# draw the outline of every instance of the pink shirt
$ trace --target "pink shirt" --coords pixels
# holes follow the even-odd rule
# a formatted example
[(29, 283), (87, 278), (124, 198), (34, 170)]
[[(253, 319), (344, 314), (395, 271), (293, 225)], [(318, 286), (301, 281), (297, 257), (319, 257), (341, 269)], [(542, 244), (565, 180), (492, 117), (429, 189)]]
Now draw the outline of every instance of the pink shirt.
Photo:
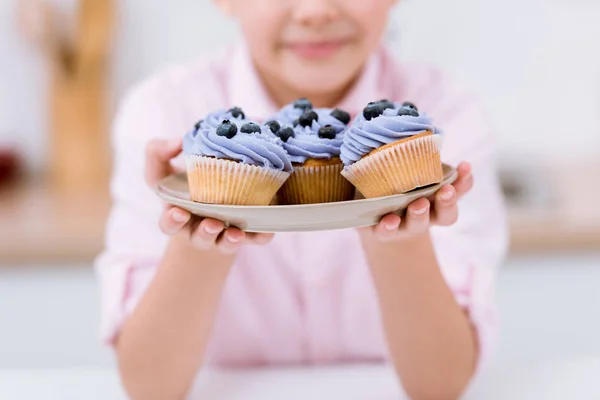
[[(265, 247), (247, 246), (241, 250), (226, 282), (209, 351), (209, 361), (221, 365), (256, 365), (298, 363), (380, 362), (388, 357), (374, 286), (355, 230), (277, 234), (273, 242)], [(255, 73), (245, 48), (240, 46), (215, 59), (168, 69), (149, 79), (133, 90), (122, 103), (114, 128), (115, 168), (111, 188), (115, 201), (108, 223), (105, 251), (97, 259), (96, 268), (101, 283), (102, 301), (102, 336), (109, 343), (114, 339), (124, 321), (136, 306), (154, 275), (168, 240), (158, 229), (158, 219), (162, 209), (161, 202), (144, 181), (144, 148), (149, 139), (182, 136), (206, 113), (235, 105), (242, 106), (247, 115), (262, 119), (276, 111)], [(493, 295), (496, 270), (505, 252), (506, 244), (505, 216), (493, 158), (493, 136), (483, 109), (477, 99), (436, 70), (421, 67), (399, 65), (380, 49), (369, 60), (359, 80), (340, 107), (356, 114), (370, 101), (387, 98), (399, 101), (411, 100), (430, 115), (446, 135), (442, 154), (443, 162), (455, 165), (462, 160), (472, 162), (475, 183), (473, 191), (460, 201), (460, 220), (452, 227), (433, 227), (431, 232), (441, 270), (460, 305), (466, 309), (478, 332), (482, 358), (488, 355), (496, 327)], [(180, 157), (175, 162), (183, 166)]]

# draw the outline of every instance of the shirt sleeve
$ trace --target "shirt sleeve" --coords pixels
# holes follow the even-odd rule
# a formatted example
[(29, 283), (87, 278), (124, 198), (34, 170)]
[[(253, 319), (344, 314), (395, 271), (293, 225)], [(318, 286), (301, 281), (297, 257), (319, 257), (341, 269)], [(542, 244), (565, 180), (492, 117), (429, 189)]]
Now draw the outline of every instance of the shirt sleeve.
[(415, 89), (412, 97), (429, 114), (443, 131), (444, 141), (442, 152), (442, 161), (456, 167), (461, 161), (471, 162), (474, 181), (473, 189), (459, 201), (459, 218), (456, 224), (449, 227), (432, 227), (432, 240), (442, 272), (458, 303), (464, 308), (477, 331), (479, 352), (478, 371), (484, 366), (493, 352), (498, 327), (494, 292), (497, 268), (501, 265), (507, 249), (507, 222), (504, 202), (497, 174), (495, 155), (495, 138), (485, 110), (478, 97), (436, 71), (431, 71), (413, 82), (422, 82)]
[(124, 321), (132, 311), (151, 281), (166, 245), (167, 237), (158, 230), (158, 219), (164, 206), (153, 190), (146, 185), (144, 177), (145, 149), (149, 139), (175, 137), (183, 132), (180, 120), (161, 83), (154, 80), (137, 87), (125, 98), (117, 112), (112, 134), (112, 142), (114, 158), (113, 172), (110, 187), (113, 203), (107, 224), (104, 251), (96, 258), (95, 267), (100, 286), (101, 298), (101, 337), (108, 345), (113, 343)]

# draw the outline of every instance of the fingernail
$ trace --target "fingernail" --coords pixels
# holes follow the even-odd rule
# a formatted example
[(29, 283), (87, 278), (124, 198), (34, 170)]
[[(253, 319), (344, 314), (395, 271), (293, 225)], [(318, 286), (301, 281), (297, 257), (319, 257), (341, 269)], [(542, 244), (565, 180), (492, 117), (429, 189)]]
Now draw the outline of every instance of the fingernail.
[(183, 222), (187, 221), (189, 217), (188, 214), (178, 210), (174, 210), (172, 213), (172, 218), (177, 222)]
[(204, 227), (205, 232), (211, 235), (215, 235), (219, 233), (221, 230), (220, 228), (213, 226), (212, 226), (209, 225)]
[(232, 237), (228, 235), (227, 237), (228, 241), (233, 242), (231, 243), (236, 243), (240, 241), (240, 238), (236, 237)]
[(446, 191), (441, 194), (440, 197), (442, 200), (446, 201), (451, 200), (454, 194), (452, 191)]
[(397, 229), (397, 225), (395, 224), (384, 224), (385, 229), (388, 231), (395, 231)]
[(428, 207), (426, 207), (416, 210), (412, 210), (413, 214), (418, 215), (422, 215), (426, 213), (428, 209)]

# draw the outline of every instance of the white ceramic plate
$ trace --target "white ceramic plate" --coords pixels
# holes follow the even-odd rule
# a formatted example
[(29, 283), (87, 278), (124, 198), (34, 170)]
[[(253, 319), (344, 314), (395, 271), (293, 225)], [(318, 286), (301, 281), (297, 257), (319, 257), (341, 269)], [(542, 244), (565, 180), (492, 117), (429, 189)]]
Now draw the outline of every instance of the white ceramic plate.
[(410, 203), (421, 197), (427, 197), (433, 194), (445, 184), (449, 184), (455, 181), (457, 177), (456, 169), (444, 164), (444, 180), (439, 184), (415, 190), (405, 194), (369, 199), (360, 199), (342, 202), (301, 205), (239, 206), (198, 203), (190, 200), (187, 179), (185, 173), (169, 176), (159, 183), (156, 189), (157, 194), (166, 202), (177, 206), (199, 216), (217, 219), (248, 232), (285, 232), (331, 230), (373, 225), (377, 223), (381, 217), (388, 213), (402, 214)]

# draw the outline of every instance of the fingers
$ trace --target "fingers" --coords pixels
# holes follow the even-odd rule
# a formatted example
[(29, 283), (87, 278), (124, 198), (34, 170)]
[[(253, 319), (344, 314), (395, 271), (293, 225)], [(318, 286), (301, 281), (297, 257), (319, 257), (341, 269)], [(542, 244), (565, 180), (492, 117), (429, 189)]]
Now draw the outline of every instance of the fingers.
[(234, 227), (225, 227), (225, 224), (221, 221), (209, 218), (200, 219), (192, 216), (186, 211), (169, 205), (160, 219), (160, 226), (162, 231), (169, 235), (175, 235), (184, 228), (186, 229), (190, 242), (197, 250), (204, 251), (215, 249), (224, 254), (231, 254), (236, 252), (242, 245), (250, 243), (250, 244), (263, 245), (268, 244), (273, 238), (275, 234), (263, 233), (246, 233), (239, 229)]
[[(384, 216), (376, 226), (371, 228), (371, 232), (379, 241), (386, 242), (398, 241), (419, 235), (425, 232), (429, 229), (430, 221), (430, 203), (426, 198), (421, 198), (410, 204), (407, 209), (405, 217), (402, 220), (397, 214), (388, 214)], [(360, 231), (365, 233), (369, 231), (364, 230)]]
[(458, 178), (452, 185), (446, 185), (437, 192), (434, 197), (434, 208), (432, 214), (431, 222), (437, 225), (444, 226), (449, 226), (455, 223), (458, 219), (458, 214), (459, 216), (457, 201), (471, 190), (474, 183), (470, 164), (466, 162), (462, 162), (457, 166)]
[(225, 228), (224, 224), (220, 221), (208, 218), (202, 220), (195, 226), (191, 228), (190, 240), (194, 247), (202, 251), (211, 249), (215, 244), (219, 236)]
[(401, 240), (424, 233), (434, 224), (444, 226), (450, 226), (458, 220), (458, 208), (457, 201), (471, 190), (473, 186), (473, 180), (470, 163), (463, 162), (457, 167), (458, 177), (452, 185), (445, 185), (433, 196), (419, 199), (410, 204), (403, 219), (393, 214), (389, 214), (383, 217), (377, 225), (373, 227), (359, 228), (361, 234), (373, 235), (382, 241), (388, 241)]
[(244, 242), (245, 238), (245, 233), (237, 228), (228, 228), (220, 237), (217, 242), (217, 247), (222, 253), (226, 254), (230, 254), (235, 253)]
[(473, 178), (471, 170), (471, 166), (468, 162), (463, 162), (457, 167), (458, 175), (458, 179), (452, 184), (456, 190), (457, 197), (460, 198), (470, 191), (473, 186)]
[(175, 139), (165, 140), (157, 139), (149, 141), (146, 147), (146, 160), (145, 175), (146, 181), (149, 186), (153, 187), (163, 178), (172, 173), (172, 168), (170, 162), (171, 159), (175, 157), (181, 152), (182, 146), (182, 138), (173, 138)]
[(179, 208), (171, 206), (167, 206), (165, 210), (161, 216), (159, 222), (159, 226), (162, 232), (168, 235), (174, 235), (178, 233), (189, 221), (192, 215), (188, 212)]
[(415, 235), (426, 232), (429, 227), (430, 221), (430, 203), (426, 198), (421, 198), (410, 204), (407, 209), (404, 229), (408, 234)]
[(249, 243), (260, 245), (264, 245), (270, 242), (273, 238), (275, 234), (257, 233), (246, 233), (237, 228), (233, 227), (225, 228), (225, 225), (220, 221), (208, 218), (201, 221), (196, 227), (192, 229), (191, 240), (193, 244), (198, 250), (205, 251), (215, 247), (221, 252), (227, 254), (235, 253), (243, 245)]
[(374, 233), (380, 240), (385, 241), (390, 241), (395, 240), (401, 223), (401, 219), (398, 215), (394, 214), (386, 214), (380, 221), (373, 229)]
[(454, 224), (458, 218), (458, 207), (457, 202), (458, 198), (457, 191), (453, 185), (446, 185), (435, 194), (435, 204), (433, 216), (433, 221), (436, 225), (447, 226)]
[(466, 176), (470, 174), (472, 168), (470, 163), (468, 162), (463, 161), (457, 166), (457, 170), (459, 174), (459, 176)]

